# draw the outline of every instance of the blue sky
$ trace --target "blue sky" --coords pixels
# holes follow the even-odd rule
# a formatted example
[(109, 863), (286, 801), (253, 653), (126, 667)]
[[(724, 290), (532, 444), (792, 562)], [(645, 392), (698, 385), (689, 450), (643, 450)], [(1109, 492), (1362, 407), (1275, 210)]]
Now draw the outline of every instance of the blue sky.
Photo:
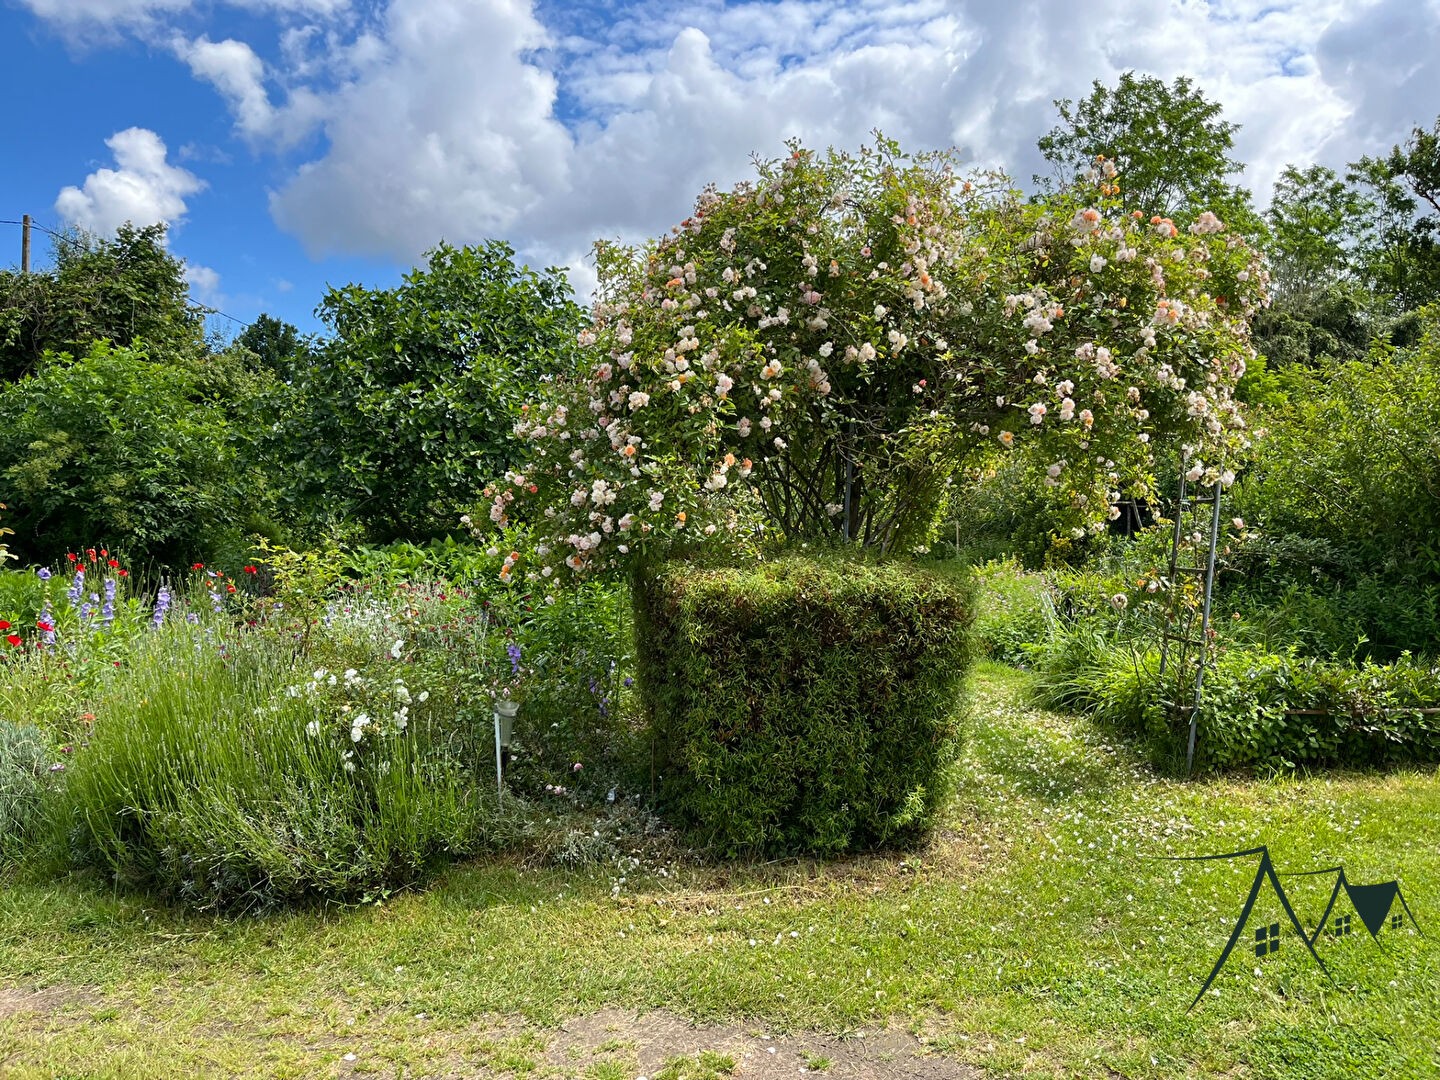
[[(1440, 0), (1012, 0), (906, 0), (602, 3), (514, 0), (0, 0), (0, 39), (7, 43), (0, 128), (0, 219), (28, 212), (51, 229), (75, 224), (106, 232), (127, 217), (171, 221), (171, 248), (191, 266), (196, 297), (245, 321), (265, 310), (313, 330), (313, 310), (327, 284), (391, 284), (437, 240), (509, 239), (531, 263), (569, 265), (578, 291), (587, 290), (586, 251), (596, 237), (644, 238), (680, 219), (705, 182), (731, 183), (746, 173), (751, 153), (778, 154), (786, 137), (855, 146), (877, 127), (914, 149), (956, 145), (971, 161), (1026, 177), (1041, 168), (1033, 141), (1054, 122), (1053, 97), (1074, 97), (1132, 67), (1167, 79), (1187, 74), (1241, 126), (1237, 148), (1261, 201), (1285, 162), (1338, 164), (1388, 147), (1440, 108)], [(19, 229), (0, 225), (5, 262), (18, 261)]]
[[(327, 283), (391, 284), (404, 270), (393, 258), (333, 257), (311, 260), (296, 236), (276, 228), (269, 214), (267, 191), (282, 182), (295, 161), (320, 146), (319, 135), (284, 157), (257, 150), (236, 139), (229, 111), (210, 87), (198, 82), (174, 56), (130, 35), (109, 39), (78, 39), (13, 4), (0, 4), (0, 39), (11, 43), (9, 63), (0, 79), (12, 108), (0, 111), (0, 143), (11, 149), (0, 158), (0, 218), (16, 219), (28, 211), (38, 224), (60, 231), (69, 223), (54, 207), (59, 191), (116, 162), (105, 140), (133, 126), (155, 131), (166, 144), (169, 161), (195, 175), (206, 187), (186, 199), (185, 215), (172, 227), (171, 248), (179, 255), (222, 276), (216, 289), (196, 288), (197, 297), (246, 322), (264, 310), (307, 328), (316, 328), (312, 313)], [(208, 22), (212, 34), (227, 35), (253, 28), (257, 20), (220, 8)], [(20, 229), (0, 225), (0, 263), (19, 262)], [(48, 263), (51, 239), (41, 232), (33, 238), (33, 259)], [(236, 327), (230, 320), (214, 318), (214, 328), (229, 335)]]

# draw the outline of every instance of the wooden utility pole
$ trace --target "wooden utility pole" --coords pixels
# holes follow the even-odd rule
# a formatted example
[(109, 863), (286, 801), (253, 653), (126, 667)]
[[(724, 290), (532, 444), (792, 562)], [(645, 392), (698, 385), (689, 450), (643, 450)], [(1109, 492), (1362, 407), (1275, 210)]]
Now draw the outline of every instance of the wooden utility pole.
[(30, 262), (31, 218), (29, 214), (23, 214), (22, 219), (22, 239), (21, 270), (22, 274), (28, 274)]

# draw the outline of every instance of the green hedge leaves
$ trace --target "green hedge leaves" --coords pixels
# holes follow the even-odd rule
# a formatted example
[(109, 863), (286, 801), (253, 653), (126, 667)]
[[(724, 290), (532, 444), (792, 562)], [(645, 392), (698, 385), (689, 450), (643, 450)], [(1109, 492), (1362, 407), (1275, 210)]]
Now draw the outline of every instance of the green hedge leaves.
[(663, 564), (636, 584), (637, 650), (643, 695), (653, 724), (655, 781), (662, 805), (699, 843), (718, 854), (804, 852), (827, 854), (904, 842), (924, 833), (942, 804), (958, 743), (958, 717), (969, 653), (971, 591), (967, 579), (894, 563), (876, 563), (838, 556), (789, 557), (744, 568), (710, 568), (680, 561)]

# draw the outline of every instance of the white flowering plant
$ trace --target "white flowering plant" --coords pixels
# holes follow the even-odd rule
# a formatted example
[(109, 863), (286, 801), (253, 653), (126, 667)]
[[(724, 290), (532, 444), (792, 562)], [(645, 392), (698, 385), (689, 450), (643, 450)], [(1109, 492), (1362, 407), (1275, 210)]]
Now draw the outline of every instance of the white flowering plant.
[(1265, 300), (1263, 262), (1212, 214), (1201, 214), (1188, 229), (1126, 210), (1114, 169), (1103, 160), (1079, 186), (1040, 203), (1025, 202), (1000, 174), (961, 176), (949, 154), (908, 155), (881, 139), (857, 155), (792, 148), (786, 159), (758, 164), (759, 177), (725, 193), (707, 187), (690, 217), (644, 249), (597, 244), (598, 291), (591, 326), (580, 335), (583, 368), (572, 378), (547, 382), (516, 424), (516, 465), (485, 489), (490, 527), (528, 526), (533, 541), (509, 552), (501, 576), (537, 579), (624, 568), (638, 556), (709, 542), (733, 544), (759, 526), (786, 539), (838, 539), (889, 551), (924, 543), (932, 536), (954, 480), (977, 449), (1033, 442), (1046, 454), (1045, 478), (1078, 534), (1103, 529), (1125, 490), (1142, 498), (1151, 491), (1156, 441), (1180, 440), (1199, 483), (1230, 482), (1223, 462), (1247, 437), (1234, 389), (1250, 356), (1248, 319)]
[[(403, 738), (410, 729), (414, 710), (421, 708), (431, 695), (426, 689), (414, 690), (407, 683), (404, 675), (394, 670), (364, 672), (353, 667), (340, 670), (318, 667), (301, 681), (286, 687), (284, 695), (300, 708), (291, 710), (297, 721), (304, 719), (305, 734), (311, 739), (341, 748), (344, 770), (352, 773), (364, 762), (367, 750), (378, 742)], [(388, 755), (383, 755), (382, 767), (388, 768)]]

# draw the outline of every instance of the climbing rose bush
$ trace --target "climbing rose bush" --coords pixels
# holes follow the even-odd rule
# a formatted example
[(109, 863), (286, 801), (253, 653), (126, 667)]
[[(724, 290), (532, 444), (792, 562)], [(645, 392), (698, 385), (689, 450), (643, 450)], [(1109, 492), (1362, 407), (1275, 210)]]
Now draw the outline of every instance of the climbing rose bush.
[(1263, 263), (1210, 212), (1187, 227), (1126, 211), (1114, 167), (1104, 161), (1077, 187), (1041, 204), (1026, 203), (1001, 174), (961, 176), (946, 153), (911, 157), (883, 141), (854, 155), (792, 148), (787, 158), (758, 165), (758, 178), (726, 192), (706, 188), (689, 217), (646, 247), (597, 244), (598, 291), (578, 376), (546, 383), (515, 426), (517, 465), (485, 490), (490, 526), (526, 525), (535, 542), (505, 559), (504, 575), (540, 578), (621, 569), (637, 557), (708, 542), (736, 543), (765, 530), (788, 539), (837, 538), (891, 551), (928, 542), (959, 470), (978, 449), (1036, 441), (1050, 460), (1044, 479), (1076, 532), (1104, 529), (1124, 491), (1143, 497), (1151, 491), (1156, 442), (1180, 439), (1199, 483), (1230, 482), (1225, 456), (1247, 440), (1233, 391), (1251, 356), (1247, 320), (1265, 300)]

